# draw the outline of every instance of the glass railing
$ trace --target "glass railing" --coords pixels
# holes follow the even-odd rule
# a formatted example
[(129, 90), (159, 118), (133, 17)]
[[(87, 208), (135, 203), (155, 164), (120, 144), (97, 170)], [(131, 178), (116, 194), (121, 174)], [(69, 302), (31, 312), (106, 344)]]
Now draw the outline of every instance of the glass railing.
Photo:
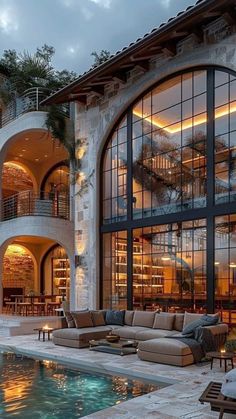
[[(36, 87), (26, 90), (22, 95), (17, 97), (9, 103), (7, 107), (2, 110), (1, 119), (1, 125), (2, 127), (6, 125), (20, 116), (26, 113), (34, 111), (42, 111), (47, 112), (48, 108), (39, 104), (53, 92), (46, 88)], [(57, 105), (62, 114), (69, 118), (69, 106), (67, 103), (62, 105)]]
[(69, 197), (68, 193), (64, 192), (50, 192), (48, 193), (44, 191), (37, 193), (31, 190), (27, 191), (23, 191), (6, 198), (3, 198), (1, 202), (1, 221), (5, 221), (16, 218), (24, 216), (41, 216), (54, 217), (68, 220), (70, 217), (70, 206)]

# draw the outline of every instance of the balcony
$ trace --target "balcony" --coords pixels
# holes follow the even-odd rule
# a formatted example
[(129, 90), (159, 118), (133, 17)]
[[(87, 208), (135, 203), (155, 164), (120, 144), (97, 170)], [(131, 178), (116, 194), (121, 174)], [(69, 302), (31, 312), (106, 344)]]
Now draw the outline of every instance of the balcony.
[[(2, 110), (1, 121), (1, 128), (8, 124), (12, 121), (29, 112), (41, 111), (46, 112), (48, 108), (40, 105), (41, 101), (48, 97), (52, 92), (48, 89), (39, 87), (35, 87), (26, 90), (21, 96), (17, 97), (11, 102), (9, 104), (6, 108)], [(69, 117), (69, 105), (58, 105), (58, 108), (64, 116)]]
[(67, 193), (65, 192), (48, 193), (43, 191), (35, 193), (31, 190), (29, 191), (24, 191), (6, 198), (2, 199), (1, 206), (1, 221), (5, 221), (25, 216), (41, 216), (57, 218), (68, 220), (70, 219), (70, 212), (69, 197)]

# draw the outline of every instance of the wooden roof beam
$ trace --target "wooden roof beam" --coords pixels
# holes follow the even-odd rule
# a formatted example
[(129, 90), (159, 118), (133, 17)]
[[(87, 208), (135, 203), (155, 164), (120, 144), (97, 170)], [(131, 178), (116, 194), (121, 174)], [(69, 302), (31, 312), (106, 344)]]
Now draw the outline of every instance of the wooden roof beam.
[(95, 86), (91, 86), (91, 89), (89, 93), (93, 94), (99, 97), (105, 96), (104, 95), (104, 87)]
[(167, 42), (162, 45), (162, 51), (168, 55), (172, 56), (176, 55), (176, 45), (172, 42)]
[(79, 93), (77, 94), (72, 94), (72, 93), (68, 95), (68, 100), (69, 102), (74, 101), (76, 101), (74, 100), (81, 102), (81, 103), (86, 105), (87, 103), (87, 96), (88, 95)]
[(232, 8), (232, 9), (227, 10), (222, 16), (226, 22), (230, 25), (234, 25), (235, 23), (236, 17), (236, 13), (235, 9)]
[(171, 39), (182, 38), (188, 36), (189, 34), (189, 32), (187, 31), (174, 31), (170, 34), (169, 39)]
[(123, 72), (120, 71), (118, 72), (113, 73), (112, 77), (115, 82), (118, 82), (124, 84), (127, 82), (127, 75), (125, 71)]
[(147, 71), (149, 70), (149, 63), (146, 59), (146, 61), (141, 60), (143, 61), (136, 61), (135, 63), (135, 67), (141, 70), (146, 72)]
[(219, 11), (209, 11), (202, 14), (202, 17), (207, 19), (208, 18), (214, 18), (218, 17), (222, 15), (222, 12), (218, 10)]
[(110, 78), (106, 80), (107, 81), (96, 79), (98, 80), (96, 80), (92, 82), (90, 82), (91, 87), (92, 86), (96, 86), (105, 85), (111, 81), (112, 81), (112, 77), (108, 77)]

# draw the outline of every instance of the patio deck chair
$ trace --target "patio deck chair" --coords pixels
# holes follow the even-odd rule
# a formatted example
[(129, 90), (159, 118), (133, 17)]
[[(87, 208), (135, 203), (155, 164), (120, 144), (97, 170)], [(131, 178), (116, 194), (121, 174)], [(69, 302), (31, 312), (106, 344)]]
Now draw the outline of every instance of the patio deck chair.
[(219, 417), (219, 419), (222, 419), (224, 413), (236, 414), (236, 399), (228, 398), (224, 396), (221, 392), (222, 383), (214, 382), (210, 382), (207, 387), (204, 391), (199, 399), (200, 403), (210, 403), (212, 411), (216, 411), (220, 412)]

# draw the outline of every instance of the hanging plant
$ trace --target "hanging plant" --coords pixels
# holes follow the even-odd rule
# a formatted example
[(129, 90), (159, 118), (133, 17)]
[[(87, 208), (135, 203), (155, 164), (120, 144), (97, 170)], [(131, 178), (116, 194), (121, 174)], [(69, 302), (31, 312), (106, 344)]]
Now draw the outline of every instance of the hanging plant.
[(48, 110), (45, 124), (48, 130), (51, 134), (53, 138), (58, 139), (60, 142), (68, 151), (70, 160), (74, 166), (76, 161), (75, 154), (75, 146), (73, 137), (67, 128), (67, 118), (62, 112), (60, 108), (56, 105), (52, 105)]

